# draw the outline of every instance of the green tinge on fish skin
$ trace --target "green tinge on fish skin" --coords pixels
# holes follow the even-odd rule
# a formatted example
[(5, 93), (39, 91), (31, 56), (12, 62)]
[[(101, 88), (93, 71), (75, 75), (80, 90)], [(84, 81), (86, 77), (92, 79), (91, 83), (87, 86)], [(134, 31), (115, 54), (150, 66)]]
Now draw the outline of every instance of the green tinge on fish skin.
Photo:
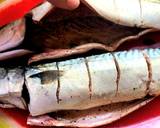
[(154, 3), (160, 3), (160, 0), (146, 0), (146, 1)]

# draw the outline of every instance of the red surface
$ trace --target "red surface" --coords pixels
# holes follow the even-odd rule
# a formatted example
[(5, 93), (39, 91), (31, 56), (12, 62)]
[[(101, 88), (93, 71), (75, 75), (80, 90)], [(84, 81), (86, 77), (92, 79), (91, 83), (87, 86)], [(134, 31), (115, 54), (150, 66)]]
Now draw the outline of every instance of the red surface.
[[(107, 128), (118, 127), (135, 128), (145, 128), (143, 127), (152, 128), (160, 128), (160, 96), (158, 97), (145, 106), (133, 112), (127, 116), (111, 124), (101, 127), (99, 128)], [(24, 127), (29, 128), (43, 128), (41, 127), (34, 127), (28, 126), (26, 125), (26, 121), (28, 114), (28, 112), (16, 109), (2, 109), (3, 111), (13, 118), (20, 124)]]
[(0, 26), (4, 25), (23, 16), (30, 10), (38, 4), (39, 4), (44, 0), (7, 0), (1, 3), (0, 4)]
[[(103, 128), (121, 127), (132, 128), (147, 128), (160, 128), (160, 97), (157, 97), (157, 98), (145, 106), (139, 109), (125, 117), (113, 123), (102, 127)], [(34, 6), (41, 2), (43, 0), (22, 0), (17, 4), (13, 4), (7, 8), (3, 10), (2, 11), (0, 7), (0, 26), (11, 21), (21, 17), (30, 10)], [(12, 117), (15, 120), (24, 127), (31, 128), (37, 128), (39, 127), (34, 127), (28, 126), (26, 125), (27, 115), (28, 117), (28, 112), (17, 109), (0, 109), (3, 111), (8, 115)], [(10, 15), (12, 14), (17, 14), (15, 15)], [(15, 1), (17, 0), (13, 0)], [(4, 20), (1, 20), (2, 19)]]

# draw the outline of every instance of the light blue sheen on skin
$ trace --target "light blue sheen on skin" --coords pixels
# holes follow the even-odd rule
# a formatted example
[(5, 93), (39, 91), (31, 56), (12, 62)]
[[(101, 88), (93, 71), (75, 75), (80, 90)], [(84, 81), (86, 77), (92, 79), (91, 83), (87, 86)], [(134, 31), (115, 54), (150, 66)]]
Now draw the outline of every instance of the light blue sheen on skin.
[(154, 49), (145, 49), (144, 52), (151, 58), (156, 58), (160, 56), (160, 49), (158, 48)]

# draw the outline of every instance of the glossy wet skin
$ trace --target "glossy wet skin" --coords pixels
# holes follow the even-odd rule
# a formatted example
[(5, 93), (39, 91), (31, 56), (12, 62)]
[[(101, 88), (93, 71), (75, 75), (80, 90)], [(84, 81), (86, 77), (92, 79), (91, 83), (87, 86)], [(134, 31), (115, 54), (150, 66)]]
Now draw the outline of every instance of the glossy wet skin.
[[(42, 81), (42, 83), (45, 82), (45, 78)], [(56, 37), (52, 35), (53, 37)], [(79, 26), (77, 25), (77, 26)], [(81, 20), (82, 21), (82, 20)], [(74, 25), (74, 24), (73, 25)], [(81, 28), (82, 28), (82, 27)], [(93, 28), (93, 27), (92, 27)], [(82, 29), (81, 29), (82, 30)]]

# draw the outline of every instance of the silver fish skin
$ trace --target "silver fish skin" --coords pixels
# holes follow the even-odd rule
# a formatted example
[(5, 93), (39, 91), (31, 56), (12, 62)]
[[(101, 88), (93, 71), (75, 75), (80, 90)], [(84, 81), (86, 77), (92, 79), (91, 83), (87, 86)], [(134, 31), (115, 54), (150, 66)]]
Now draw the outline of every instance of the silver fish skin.
[(11, 107), (17, 107), (22, 109), (26, 109), (27, 106), (26, 105), (25, 101), (22, 97), (22, 93), (24, 82), (24, 68), (19, 67), (15, 68), (2, 68), (1, 66), (0, 71), (0, 100), (1, 104), (0, 102), (0, 107), (10, 108)]
[(135, 26), (145, 28), (155, 28), (159, 29), (160, 27), (159, 20), (160, 16), (158, 12), (159, 12), (160, 6), (160, 1), (158, 0), (117, 0), (105, 0), (101, 1), (97, 0), (80, 0), (85, 4), (91, 9), (96, 12), (101, 16), (106, 19), (111, 21), (115, 23), (127, 26)]
[(143, 98), (148, 95), (155, 96), (160, 95), (160, 72), (158, 72), (160, 67), (160, 49), (147, 49), (145, 50), (134, 50), (119, 52), (112, 53), (108, 53), (82, 58), (73, 59), (59, 62), (55, 62), (33, 66), (26, 68), (25, 77), (25, 83), (27, 87), (30, 97), (29, 110), (32, 116), (40, 115), (51, 112), (62, 110), (81, 110), (99, 106), (104, 105), (120, 102), (130, 101)]

